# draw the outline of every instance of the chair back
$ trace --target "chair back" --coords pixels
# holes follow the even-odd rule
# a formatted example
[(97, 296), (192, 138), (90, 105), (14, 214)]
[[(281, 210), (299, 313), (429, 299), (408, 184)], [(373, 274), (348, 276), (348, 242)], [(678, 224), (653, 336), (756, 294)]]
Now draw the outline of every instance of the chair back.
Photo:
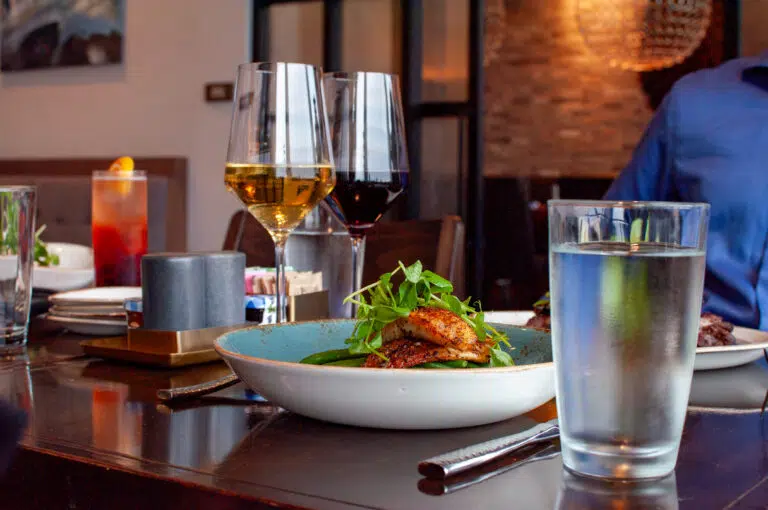
[(408, 265), (420, 260), (424, 267), (450, 280), (454, 285), (455, 294), (464, 296), (465, 272), (464, 259), (465, 231), (463, 221), (457, 216), (447, 216), (440, 220), (410, 220), (394, 222), (382, 222), (372, 228), (366, 239), (363, 285), (374, 282), (381, 274), (396, 268), (399, 260)]
[(274, 243), (271, 237), (264, 227), (246, 210), (240, 210), (232, 216), (226, 233), (223, 245), (223, 250), (233, 250), (243, 252), (246, 256), (246, 267), (273, 267), (275, 263)]

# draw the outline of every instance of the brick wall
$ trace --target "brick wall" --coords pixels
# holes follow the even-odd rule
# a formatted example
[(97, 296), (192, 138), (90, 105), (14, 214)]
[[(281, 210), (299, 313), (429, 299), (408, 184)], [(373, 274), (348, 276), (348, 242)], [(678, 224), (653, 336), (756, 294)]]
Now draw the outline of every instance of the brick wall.
[(498, 56), (487, 68), (485, 128), (486, 132), (485, 175), (524, 175), (533, 173), (582, 174), (618, 171), (625, 165), (651, 116), (637, 73), (615, 69), (588, 52), (579, 35), (575, 12), (576, 0), (507, 0), (508, 24), (506, 35)]

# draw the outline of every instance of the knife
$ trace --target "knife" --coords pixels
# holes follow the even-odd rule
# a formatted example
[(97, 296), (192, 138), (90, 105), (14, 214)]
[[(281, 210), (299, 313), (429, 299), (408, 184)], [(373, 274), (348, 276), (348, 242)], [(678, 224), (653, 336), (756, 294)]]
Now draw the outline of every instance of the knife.
[(176, 388), (159, 389), (156, 393), (157, 399), (163, 402), (167, 402), (185, 399), (197, 398), (226, 388), (238, 383), (240, 379), (234, 373), (215, 380), (199, 384)]
[[(418, 488), (423, 493), (436, 496), (447, 495), (475, 485), (512, 470), (533, 462), (553, 458), (559, 455), (561, 450), (559, 442), (556, 438), (551, 444), (525, 447), (520, 453), (526, 450), (527, 454), (510, 461), (504, 458), (504, 463), (499, 467), (490, 463), (479, 469), (461, 474), (452, 478), (440, 480), (424, 478), (418, 482)], [(534, 448), (533, 452), (528, 452), (529, 448)]]
[(532, 444), (549, 441), (559, 437), (559, 429), (557, 419), (547, 421), (524, 431), (452, 451), (421, 461), (418, 466), (419, 473), (428, 478), (435, 479), (443, 479), (484, 464), (524, 447)]

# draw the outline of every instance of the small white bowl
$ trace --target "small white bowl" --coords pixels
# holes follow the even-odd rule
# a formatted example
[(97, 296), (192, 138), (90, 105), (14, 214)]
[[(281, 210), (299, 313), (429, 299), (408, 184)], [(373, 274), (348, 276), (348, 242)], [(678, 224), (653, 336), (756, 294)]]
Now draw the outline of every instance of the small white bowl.
[(93, 253), (92, 248), (86, 246), (68, 243), (53, 243), (47, 243), (48, 252), (59, 256), (59, 266), (35, 266), (33, 270), (33, 287), (59, 292), (79, 289), (87, 287), (93, 284), (95, 277), (93, 262)]

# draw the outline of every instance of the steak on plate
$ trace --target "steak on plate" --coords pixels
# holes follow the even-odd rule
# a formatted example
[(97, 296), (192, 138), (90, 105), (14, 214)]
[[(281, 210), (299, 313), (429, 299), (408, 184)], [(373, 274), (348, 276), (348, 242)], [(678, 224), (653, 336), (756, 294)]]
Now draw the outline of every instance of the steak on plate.
[[(701, 315), (697, 347), (723, 346), (735, 344), (736, 340), (733, 334), (734, 325), (726, 321), (720, 316), (708, 312)], [(544, 307), (535, 307), (535, 315), (526, 323), (525, 327), (549, 332), (551, 328), (551, 319), (549, 306)]]
[(734, 344), (736, 340), (733, 334), (734, 325), (726, 321), (721, 317), (711, 313), (703, 313), (700, 319), (700, 323), (697, 347), (725, 346)]

